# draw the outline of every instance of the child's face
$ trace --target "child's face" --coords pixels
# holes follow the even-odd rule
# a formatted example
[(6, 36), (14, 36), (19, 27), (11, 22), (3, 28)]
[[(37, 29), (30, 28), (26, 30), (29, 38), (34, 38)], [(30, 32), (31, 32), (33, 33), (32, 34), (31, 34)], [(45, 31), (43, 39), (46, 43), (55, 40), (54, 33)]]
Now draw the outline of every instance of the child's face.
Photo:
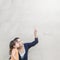
[(17, 41), (15, 44), (15, 47), (19, 48), (19, 43)]
[(23, 41), (20, 39), (18, 39), (18, 42), (20, 47), (23, 46)]

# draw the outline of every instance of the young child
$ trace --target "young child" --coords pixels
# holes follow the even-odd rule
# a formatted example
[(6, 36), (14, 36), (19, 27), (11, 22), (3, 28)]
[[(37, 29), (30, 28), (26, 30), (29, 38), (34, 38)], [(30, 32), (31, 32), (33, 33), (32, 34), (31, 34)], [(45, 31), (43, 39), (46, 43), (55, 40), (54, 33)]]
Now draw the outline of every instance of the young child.
[(19, 60), (18, 50), (19, 46), (18, 42), (16, 40), (12, 40), (14, 41), (11, 41), (9, 46), (10, 48), (10, 60)]

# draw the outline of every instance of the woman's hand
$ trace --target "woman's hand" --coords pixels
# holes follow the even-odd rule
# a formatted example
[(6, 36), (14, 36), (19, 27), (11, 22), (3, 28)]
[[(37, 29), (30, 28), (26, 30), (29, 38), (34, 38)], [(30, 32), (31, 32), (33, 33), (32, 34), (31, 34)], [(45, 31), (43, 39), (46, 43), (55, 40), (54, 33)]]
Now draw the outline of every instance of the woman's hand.
[(38, 38), (37, 31), (37, 29), (35, 29), (34, 32), (34, 37), (37, 38)]

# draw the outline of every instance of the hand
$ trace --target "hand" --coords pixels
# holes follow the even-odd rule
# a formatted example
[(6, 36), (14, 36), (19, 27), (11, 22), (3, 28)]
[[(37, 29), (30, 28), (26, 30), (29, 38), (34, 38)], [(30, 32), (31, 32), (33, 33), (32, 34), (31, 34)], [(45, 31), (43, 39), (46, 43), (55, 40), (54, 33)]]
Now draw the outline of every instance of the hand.
[(38, 37), (37, 34), (37, 29), (35, 29), (34, 32), (34, 37), (37, 38)]

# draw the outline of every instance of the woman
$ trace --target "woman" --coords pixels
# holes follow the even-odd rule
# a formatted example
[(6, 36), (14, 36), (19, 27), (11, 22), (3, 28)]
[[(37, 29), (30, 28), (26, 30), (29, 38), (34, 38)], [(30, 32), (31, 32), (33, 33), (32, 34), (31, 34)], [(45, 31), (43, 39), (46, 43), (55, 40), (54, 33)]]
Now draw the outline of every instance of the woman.
[(31, 47), (36, 45), (38, 42), (37, 30), (34, 30), (34, 34), (35, 40), (33, 42), (27, 43), (23, 43), (22, 40), (21, 41), (19, 37), (15, 38), (19, 43), (20, 47), (18, 48), (19, 54), (19, 60), (28, 60), (28, 51)]
[(18, 51), (19, 45), (17, 41), (16, 40), (12, 40), (14, 41), (11, 41), (9, 46), (10, 48), (10, 60), (19, 60)]

